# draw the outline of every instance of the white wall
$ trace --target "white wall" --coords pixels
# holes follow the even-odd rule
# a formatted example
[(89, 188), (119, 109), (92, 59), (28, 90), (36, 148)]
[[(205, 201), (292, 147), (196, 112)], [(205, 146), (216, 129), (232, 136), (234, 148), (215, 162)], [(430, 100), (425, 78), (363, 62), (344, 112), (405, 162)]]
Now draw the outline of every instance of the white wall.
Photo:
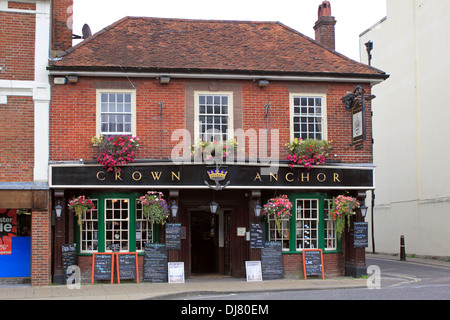
[(364, 44), (370, 40), (374, 43), (372, 65), (391, 75), (389, 79), (373, 88), (373, 93), (378, 97), (373, 101), (374, 161), (376, 167), (376, 196), (374, 213), (375, 245), (376, 251), (398, 253), (400, 235), (405, 235), (407, 252), (422, 255), (450, 256), (450, 169), (449, 165), (450, 151), (447, 141), (450, 136), (450, 104), (446, 98), (450, 76), (450, 62), (447, 57), (450, 46), (450, 0), (387, 0), (387, 19), (376, 25), (360, 36), (361, 62), (367, 63), (367, 52)]

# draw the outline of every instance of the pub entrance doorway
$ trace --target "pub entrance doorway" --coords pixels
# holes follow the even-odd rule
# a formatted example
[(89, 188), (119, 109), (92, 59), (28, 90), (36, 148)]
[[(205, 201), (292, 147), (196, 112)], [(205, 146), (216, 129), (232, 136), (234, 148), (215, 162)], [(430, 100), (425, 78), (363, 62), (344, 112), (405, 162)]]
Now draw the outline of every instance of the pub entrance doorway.
[(218, 249), (219, 245), (218, 236), (218, 216), (205, 211), (193, 211), (191, 214), (191, 260), (191, 272), (193, 276), (198, 275), (215, 273), (219, 273), (218, 258)]

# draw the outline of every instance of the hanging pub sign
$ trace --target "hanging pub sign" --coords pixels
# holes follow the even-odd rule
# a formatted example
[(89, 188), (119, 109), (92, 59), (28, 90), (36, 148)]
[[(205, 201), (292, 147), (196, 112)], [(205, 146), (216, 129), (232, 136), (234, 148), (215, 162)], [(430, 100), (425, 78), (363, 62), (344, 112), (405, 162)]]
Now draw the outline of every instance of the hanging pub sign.
[(347, 111), (351, 111), (352, 115), (352, 143), (358, 149), (362, 148), (362, 144), (366, 139), (366, 101), (368, 102), (375, 98), (375, 96), (366, 94), (363, 85), (359, 85), (355, 87), (353, 92), (348, 93), (341, 99), (344, 104)]
[(364, 140), (365, 142), (365, 135), (366, 129), (364, 112), (363, 103), (362, 99), (355, 99), (352, 110), (352, 144), (356, 145), (357, 144), (361, 144)]

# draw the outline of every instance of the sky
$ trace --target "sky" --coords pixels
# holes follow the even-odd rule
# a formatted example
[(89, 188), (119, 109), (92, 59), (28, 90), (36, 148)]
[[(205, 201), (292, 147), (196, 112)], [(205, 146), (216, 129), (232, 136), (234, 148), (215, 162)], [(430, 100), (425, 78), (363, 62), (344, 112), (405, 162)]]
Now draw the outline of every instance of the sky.
[[(73, 15), (73, 34), (82, 35), (82, 28), (84, 24), (88, 24), (93, 34), (122, 18), (126, 16), (138, 16), (166, 18), (261, 21), (278, 21), (292, 28), (309, 37), (314, 39), (314, 31), (313, 27), (318, 17), (318, 8), (323, 0), (229, 0), (225, 1), (203, 0), (165, 0), (161, 1), (149, 0), (74, 0)], [(337, 21), (336, 28), (336, 51), (360, 62), (359, 41), (359, 35), (386, 16), (386, 0), (330, 0), (332, 12)]]

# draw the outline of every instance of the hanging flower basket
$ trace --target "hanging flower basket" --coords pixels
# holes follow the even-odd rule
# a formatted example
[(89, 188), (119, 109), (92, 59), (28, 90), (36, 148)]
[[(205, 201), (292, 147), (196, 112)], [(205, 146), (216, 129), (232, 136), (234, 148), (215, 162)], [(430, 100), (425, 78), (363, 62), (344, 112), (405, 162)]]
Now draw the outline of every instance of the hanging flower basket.
[(338, 237), (340, 238), (344, 230), (345, 224), (345, 219), (347, 222), (348, 230), (350, 227), (350, 216), (356, 214), (356, 209), (360, 207), (360, 205), (357, 199), (349, 196), (340, 195), (332, 201), (332, 207), (329, 212), (329, 218), (336, 221), (336, 232)]
[(220, 159), (225, 159), (229, 155), (235, 151), (237, 147), (237, 143), (236, 139), (231, 139), (226, 141), (222, 142), (215, 141), (211, 142), (199, 140), (195, 145), (191, 146), (191, 151), (192, 149), (191, 155), (197, 160), (202, 160), (207, 161), (216, 158), (216, 153), (218, 150)]
[(274, 219), (276, 224), (278, 233), (281, 234), (281, 220), (291, 217), (292, 215), (290, 211), (292, 208), (292, 204), (287, 197), (287, 195), (283, 195), (270, 199), (267, 204), (264, 205), (261, 212), (261, 215)]
[(90, 210), (95, 209), (95, 207), (93, 203), (90, 199), (86, 199), (83, 195), (70, 201), (69, 202), (68, 207), (73, 210), (78, 219), (78, 225), (81, 225), (81, 221), (85, 219), (85, 215), (86, 211)]
[(303, 165), (304, 167), (309, 169), (313, 167), (313, 165), (323, 165), (331, 150), (331, 142), (322, 140), (316, 140), (310, 139), (304, 140), (295, 138), (291, 143), (286, 144), (288, 153), (287, 159), (291, 162), (289, 166), (292, 167), (295, 165)]
[(134, 157), (138, 146), (139, 137), (133, 137), (125, 135), (121, 135), (113, 136), (106, 138), (101, 134), (100, 138), (94, 137), (92, 139), (93, 144), (99, 148), (100, 153), (97, 160), (107, 171), (121, 172), (120, 166), (134, 161)]
[(147, 220), (154, 224), (154, 223), (164, 225), (168, 217), (170, 212), (169, 207), (167, 203), (163, 198), (163, 194), (160, 192), (152, 191), (148, 191), (144, 196), (140, 197), (138, 201), (142, 204), (143, 208), (143, 213)]

